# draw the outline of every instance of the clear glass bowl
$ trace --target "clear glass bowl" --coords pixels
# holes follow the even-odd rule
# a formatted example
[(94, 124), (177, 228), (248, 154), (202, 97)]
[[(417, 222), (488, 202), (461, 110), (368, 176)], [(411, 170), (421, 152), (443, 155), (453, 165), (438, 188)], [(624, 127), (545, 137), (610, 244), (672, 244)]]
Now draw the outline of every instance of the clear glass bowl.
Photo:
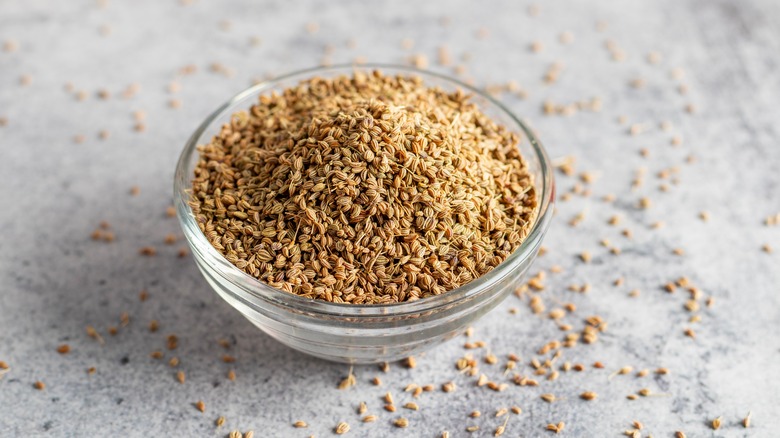
[[(207, 117), (191, 136), (181, 155), (176, 168), (174, 186), (174, 201), (179, 221), (198, 267), (206, 279), (218, 294), (264, 332), (286, 345), (306, 353), (329, 360), (352, 363), (373, 363), (396, 360), (420, 353), (455, 336), (496, 306), (516, 288), (536, 257), (552, 216), (554, 193), (552, 168), (546, 153), (532, 131), (499, 102), (475, 88), (442, 75), (407, 67), (387, 65), (318, 67), (293, 73), (253, 86), (232, 98)], [(382, 305), (361, 305), (341, 304), (309, 299), (275, 289), (243, 272), (225, 259), (208, 241), (199, 228), (188, 204), (193, 170), (198, 158), (197, 146), (208, 142), (230, 118), (232, 113), (256, 103), (259, 95), (281, 90), (313, 76), (328, 77), (350, 74), (356, 69), (365, 70), (381, 69), (385, 74), (418, 75), (429, 86), (438, 86), (446, 90), (462, 89), (473, 94), (473, 100), (487, 115), (521, 135), (520, 149), (532, 172), (539, 196), (537, 218), (532, 230), (520, 247), (491, 272), (465, 285), (444, 294), (411, 302)]]

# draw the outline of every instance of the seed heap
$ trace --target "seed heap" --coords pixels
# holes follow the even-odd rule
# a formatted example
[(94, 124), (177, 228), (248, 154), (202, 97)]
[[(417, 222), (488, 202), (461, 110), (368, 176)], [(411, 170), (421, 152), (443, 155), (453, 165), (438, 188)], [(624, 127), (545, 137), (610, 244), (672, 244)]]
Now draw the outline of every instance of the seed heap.
[(208, 145), (201, 145), (190, 204), (200, 227), (212, 245), (237, 267), (274, 287), (301, 296), (340, 303), (367, 304), (401, 302), (438, 295), (462, 285), (492, 270), (520, 246), (535, 220), (536, 194), (530, 172), (518, 149), (519, 136), (492, 121), (461, 91), (450, 92), (424, 86), (420, 77), (385, 76), (377, 71), (329, 79), (315, 78), (283, 91), (280, 95), (263, 96), (249, 111), (237, 112)]

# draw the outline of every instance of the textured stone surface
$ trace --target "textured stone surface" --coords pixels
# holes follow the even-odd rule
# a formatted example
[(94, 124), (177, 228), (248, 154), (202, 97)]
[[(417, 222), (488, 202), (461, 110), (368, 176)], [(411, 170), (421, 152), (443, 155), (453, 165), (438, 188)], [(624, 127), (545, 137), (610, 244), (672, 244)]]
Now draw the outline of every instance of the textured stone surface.
[[(544, 2), (534, 18), (520, 2), (305, 2), (201, 1), (185, 7), (174, 1), (109, 2), (106, 8), (82, 1), (0, 3), (0, 41), (16, 40), (18, 51), (0, 53), (0, 115), (8, 121), (0, 130), (0, 230), (0, 358), (12, 367), (0, 381), (0, 436), (150, 436), (225, 436), (230, 429), (256, 430), (255, 436), (329, 436), (342, 419), (353, 426), (348, 436), (436, 436), (442, 429), (462, 437), (468, 425), (480, 425), (479, 436), (489, 436), (502, 420), (493, 418), (494, 409), (518, 404), (525, 412), (509, 419), (506, 436), (547, 436), (546, 423), (565, 421), (565, 436), (616, 436), (638, 419), (657, 438), (683, 429), (690, 436), (774, 436), (780, 425), (780, 293), (780, 227), (764, 227), (763, 218), (780, 212), (780, 134), (778, 128), (780, 5), (771, 1)], [(455, 340), (419, 358), (414, 371), (394, 364), (387, 375), (372, 367), (356, 367), (357, 386), (344, 392), (335, 389), (348, 367), (312, 359), (276, 343), (249, 324), (211, 291), (190, 260), (175, 257), (180, 244), (164, 246), (164, 235), (179, 232), (176, 221), (165, 217), (175, 160), (188, 135), (212, 109), (255, 79), (318, 64), (328, 43), (334, 47), (333, 62), (348, 62), (359, 56), (378, 62), (405, 62), (411, 53), (426, 53), (434, 70), (453, 72), (436, 64), (436, 48), (444, 43), (479, 86), (516, 80), (530, 95), (524, 100), (505, 94), (501, 99), (536, 128), (553, 158), (575, 155), (577, 170), (597, 173), (591, 195), (562, 202), (535, 270), (561, 265), (563, 273), (548, 275), (542, 296), (549, 309), (571, 301), (578, 310), (564, 319), (579, 328), (585, 316), (600, 314), (610, 325), (597, 343), (564, 350), (562, 359), (587, 364), (587, 372), (565, 374), (536, 388), (511, 386), (500, 394), (478, 387), (453, 367), (465, 340)], [(474, 340), (484, 340), (501, 361), (481, 370), (499, 382), (508, 352), (524, 358), (518, 372), (531, 373), (527, 363), (541, 344), (563, 336), (553, 322), (531, 314), (526, 303), (513, 296), (475, 327)], [(715, 302), (698, 323), (688, 324), (683, 291), (667, 295), (660, 286), (684, 274)], [(566, 103), (598, 96), (604, 100), (602, 112), (550, 117), (540, 113), (543, 100)], [(392, 390), (399, 406), (412, 398), (401, 391), (410, 382), (436, 385), (437, 391), (420, 396), (421, 411), (384, 412), (381, 397)], [(607, 376), (626, 364), (638, 369), (668, 366), (670, 376)], [(89, 235), (102, 219), (110, 222), (117, 238), (113, 245), (90, 241)], [(179, 347), (160, 362), (149, 357), (171, 332), (180, 336)], [(182, 90), (171, 96), (165, 88), (188, 63), (199, 67), (195, 74), (178, 79)], [(541, 77), (556, 60), (564, 64), (557, 84), (543, 85)], [(362, 400), (380, 420), (360, 425), (355, 409)], [(188, 381), (180, 386), (166, 360), (176, 354)], [(624, 62), (613, 62), (604, 44), (611, 38), (627, 55)], [(233, 365), (221, 362), (223, 337), (236, 344), (227, 352), (239, 358)], [(665, 395), (628, 401), (625, 396), (644, 387)], [(135, 109), (147, 112), (146, 132), (133, 131)], [(84, 334), (86, 324), (96, 326), (107, 340), (102, 346)], [(62, 89), (67, 81), (90, 95), (83, 103)], [(658, 179), (658, 172), (678, 165), (677, 184)], [(112, 337), (106, 333), (128, 311), (132, 322)], [(136, 98), (123, 99), (118, 95), (132, 82), (142, 85)], [(578, 180), (558, 174), (559, 194), (569, 191)], [(638, 168), (646, 168), (643, 185), (632, 192), (630, 185)], [(586, 295), (565, 290), (570, 283), (593, 285)], [(394, 429), (390, 421), (402, 415), (411, 421), (407, 430)], [(215, 61), (234, 71), (232, 78), (209, 70)], [(597, 243), (604, 237), (623, 252), (617, 257)], [(139, 257), (139, 247), (156, 245), (156, 258)], [(753, 429), (745, 431), (737, 422), (752, 410)], [(586, 390), (598, 392), (598, 400), (585, 403), (577, 395)], [(446, 395), (437, 387), (454, 379), (458, 391)], [(723, 428), (713, 433), (706, 423), (723, 415)], [(548, 405), (538, 397), (549, 392), (565, 399)], [(566, 223), (581, 210), (587, 214), (578, 228)], [(571, 31), (575, 39), (566, 46), (557, 40), (562, 31)], [(594, 255), (591, 264), (580, 263), (577, 255), (586, 249)], [(651, 50), (663, 55), (657, 66), (645, 60)], [(643, 195), (653, 200), (649, 210), (635, 208)], [(629, 80), (644, 77), (645, 89), (631, 89)], [(605, 224), (614, 213), (624, 217), (620, 227)], [(669, 76), (674, 66), (686, 70), (682, 81)], [(73, 347), (66, 357), (55, 352), (61, 342)], [(642, 123), (643, 134), (627, 135), (633, 123)], [(299, 418), (311, 424), (305, 431), (291, 428)], [(545, 45), (536, 55), (528, 49), (534, 39)], [(161, 322), (157, 334), (146, 329), (152, 318)], [(657, 128), (662, 119), (673, 123), (671, 133)], [(402, 50), (401, 39), (414, 39), (414, 49)], [(112, 93), (107, 101), (95, 97), (101, 87)], [(612, 205), (599, 200), (609, 192), (618, 196)], [(45, 392), (32, 389), (36, 379), (47, 383)], [(306, 33), (308, 22), (319, 23), (317, 34)], [(682, 335), (687, 326), (697, 331), (696, 340)], [(697, 219), (700, 210), (711, 212), (709, 223)], [(683, 137), (679, 148), (669, 145), (673, 134)], [(140, 303), (137, 294), (146, 287), (150, 300)], [(181, 99), (181, 109), (168, 108), (170, 98)], [(219, 414), (228, 418), (224, 427), (213, 427)], [(678, 94), (677, 83), (688, 84), (688, 95)], [(198, 399), (206, 403), (205, 414), (193, 408)], [(589, 367), (597, 359), (607, 365), (603, 371)], [(604, 32), (595, 31), (597, 19), (608, 23)], [(466, 417), (473, 409), (484, 412), (478, 420)], [(237, 372), (236, 383), (225, 379), (230, 368)], [(762, 244), (774, 245), (775, 254), (761, 252)], [(624, 227), (634, 231), (632, 240), (619, 234)], [(33, 78), (28, 86), (18, 84), (22, 74)], [(248, 44), (253, 35), (263, 40), (258, 48)], [(697, 106), (694, 115), (683, 111), (689, 102)], [(134, 184), (142, 190), (136, 198), (128, 194)], [(110, 139), (97, 139), (102, 129), (110, 131)], [(382, 388), (368, 383), (381, 374)], [(617, 288), (611, 283), (622, 275), (626, 282)]]

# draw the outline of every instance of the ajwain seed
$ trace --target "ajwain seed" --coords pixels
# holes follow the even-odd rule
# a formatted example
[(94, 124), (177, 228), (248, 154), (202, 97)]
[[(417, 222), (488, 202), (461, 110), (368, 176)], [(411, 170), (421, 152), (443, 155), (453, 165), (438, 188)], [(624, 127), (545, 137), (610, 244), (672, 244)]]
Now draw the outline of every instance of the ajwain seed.
[(713, 430), (717, 430), (720, 428), (722, 421), (722, 417), (718, 417), (714, 419), (713, 419), (711, 423), (711, 426)]
[(350, 425), (345, 422), (342, 422), (338, 423), (334, 430), (336, 434), (340, 434), (339, 435), (347, 433), (350, 429)]

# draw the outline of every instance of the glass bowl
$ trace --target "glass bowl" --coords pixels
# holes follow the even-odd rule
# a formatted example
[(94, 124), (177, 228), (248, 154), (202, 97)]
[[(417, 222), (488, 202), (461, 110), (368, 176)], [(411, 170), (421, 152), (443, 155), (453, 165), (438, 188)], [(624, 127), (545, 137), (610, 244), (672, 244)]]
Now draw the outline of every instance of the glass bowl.
[[(397, 360), (420, 353), (455, 336), (496, 306), (516, 288), (536, 257), (552, 216), (554, 195), (554, 185), (551, 165), (546, 153), (532, 131), (499, 102), (475, 88), (440, 74), (401, 66), (371, 64), (360, 66), (349, 65), (308, 69), (258, 84), (240, 93), (219, 107), (205, 119), (188, 140), (176, 167), (174, 186), (174, 199), (177, 216), (198, 267), (208, 282), (219, 295), (264, 332), (286, 345), (308, 354), (329, 360), (350, 363), (374, 363)], [(198, 159), (197, 146), (208, 142), (230, 118), (235, 111), (248, 108), (258, 101), (258, 95), (282, 90), (313, 76), (328, 77), (349, 74), (356, 70), (370, 71), (378, 68), (388, 75), (415, 75), (421, 77), (427, 86), (437, 86), (450, 91), (458, 88), (473, 94), (472, 100), (485, 114), (521, 135), (519, 148), (533, 175), (538, 197), (536, 222), (521, 246), (496, 268), (472, 282), (443, 294), (410, 302), (378, 305), (340, 304), (305, 298), (273, 288), (238, 269), (213, 248), (199, 228), (188, 204), (194, 167)]]

